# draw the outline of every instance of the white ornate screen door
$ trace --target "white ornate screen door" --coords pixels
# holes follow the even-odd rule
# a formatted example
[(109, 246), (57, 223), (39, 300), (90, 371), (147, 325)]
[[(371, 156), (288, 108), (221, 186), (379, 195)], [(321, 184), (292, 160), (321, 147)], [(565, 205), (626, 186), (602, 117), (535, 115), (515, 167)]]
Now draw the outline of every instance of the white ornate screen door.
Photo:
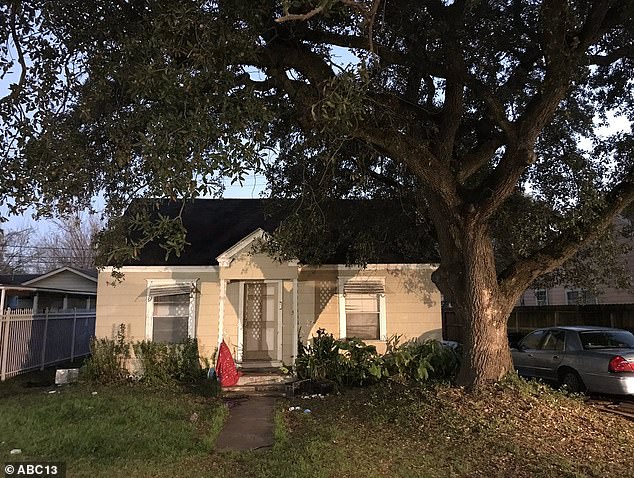
[(242, 361), (272, 361), (277, 359), (277, 352), (278, 292), (278, 282), (246, 282), (244, 286), (243, 326), (243, 350)]

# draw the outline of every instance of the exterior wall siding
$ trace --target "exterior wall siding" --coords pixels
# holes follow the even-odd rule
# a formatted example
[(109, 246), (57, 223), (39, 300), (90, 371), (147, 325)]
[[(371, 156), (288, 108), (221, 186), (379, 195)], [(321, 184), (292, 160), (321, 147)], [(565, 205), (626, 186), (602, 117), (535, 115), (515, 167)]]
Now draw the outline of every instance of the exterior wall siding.
[[(220, 292), (220, 279), (227, 281), (224, 305), (223, 337), (235, 358), (238, 354), (238, 328), (240, 304), (240, 288), (245, 281), (258, 280), (282, 280), (282, 361), (287, 364), (293, 363), (295, 336), (293, 300), (293, 279), (297, 278), (298, 319), (297, 333), (303, 343), (307, 343), (320, 327), (339, 337), (340, 331), (338, 281), (340, 277), (372, 277), (383, 278), (385, 282), (386, 336), (401, 335), (401, 341), (436, 338), (441, 339), (441, 301), (439, 292), (431, 280), (431, 268), (363, 270), (303, 269), (298, 273), (298, 268), (253, 255), (234, 261), (229, 267), (223, 267), (218, 271), (167, 272), (149, 268), (145, 271), (126, 272), (123, 282), (113, 286), (110, 272), (101, 272), (99, 277), (96, 336), (101, 337), (112, 337), (120, 324), (125, 324), (128, 339), (141, 340), (146, 338), (147, 282), (151, 279), (197, 280), (200, 293), (196, 295), (196, 334), (204, 356), (211, 358), (217, 348)], [(385, 350), (385, 341), (369, 341), (377, 346), (381, 353)]]
[(96, 336), (102, 338), (113, 338), (120, 324), (124, 324), (127, 338), (134, 341), (146, 339), (147, 287), (149, 279), (169, 279), (187, 281), (194, 281), (199, 278), (198, 287), (201, 293), (196, 295), (196, 335), (199, 340), (201, 351), (204, 356), (210, 357), (217, 345), (218, 317), (218, 303), (219, 297), (217, 272), (157, 272), (149, 270), (145, 272), (125, 272), (123, 281), (119, 284), (112, 278), (110, 272), (104, 271), (100, 272), (97, 294), (97, 303)]
[(97, 285), (94, 281), (87, 279), (69, 271), (63, 271), (49, 277), (32, 282), (29, 286), (36, 287), (66, 290), (71, 290), (96, 293)]
[[(431, 269), (413, 269), (391, 270), (386, 268), (381, 270), (314, 270), (302, 271), (300, 275), (300, 334), (303, 342), (307, 342), (322, 327), (337, 337), (341, 335), (340, 331), (338, 281), (339, 277), (370, 277), (383, 278), (385, 282), (387, 336), (401, 335), (401, 341), (435, 339), (442, 339), (441, 310), (440, 293), (431, 280)], [(379, 352), (385, 352), (385, 342), (381, 340), (365, 342), (376, 345)]]

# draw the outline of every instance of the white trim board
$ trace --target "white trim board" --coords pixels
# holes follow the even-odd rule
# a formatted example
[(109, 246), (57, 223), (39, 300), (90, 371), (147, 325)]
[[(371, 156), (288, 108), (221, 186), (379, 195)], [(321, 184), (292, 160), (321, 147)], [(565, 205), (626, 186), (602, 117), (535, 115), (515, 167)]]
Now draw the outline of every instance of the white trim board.
[(191, 266), (170, 266), (150, 265), (138, 266), (123, 266), (119, 268), (108, 266), (102, 268), (99, 272), (108, 272), (119, 271), (123, 273), (128, 272), (151, 272), (155, 273), (164, 272), (170, 273), (177, 272), (218, 272), (220, 268), (217, 266), (211, 265)]
[(251, 244), (256, 240), (262, 238), (266, 234), (264, 230), (258, 227), (256, 230), (249, 234), (225, 251), (215, 258), (221, 267), (228, 267), (235, 255)]

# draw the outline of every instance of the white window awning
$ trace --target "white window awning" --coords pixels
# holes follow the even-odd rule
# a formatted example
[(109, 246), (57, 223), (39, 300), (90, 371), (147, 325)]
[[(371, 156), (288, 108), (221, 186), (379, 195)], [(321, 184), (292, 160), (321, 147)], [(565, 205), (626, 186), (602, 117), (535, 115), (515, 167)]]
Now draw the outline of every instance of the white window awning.
[(189, 294), (198, 292), (196, 288), (194, 283), (180, 283), (182, 284), (159, 285), (151, 286), (148, 291), (148, 299), (165, 296), (185, 294)]
[(344, 285), (344, 294), (385, 294), (385, 289), (384, 282), (381, 280), (371, 279), (365, 280), (353, 279), (347, 281)]

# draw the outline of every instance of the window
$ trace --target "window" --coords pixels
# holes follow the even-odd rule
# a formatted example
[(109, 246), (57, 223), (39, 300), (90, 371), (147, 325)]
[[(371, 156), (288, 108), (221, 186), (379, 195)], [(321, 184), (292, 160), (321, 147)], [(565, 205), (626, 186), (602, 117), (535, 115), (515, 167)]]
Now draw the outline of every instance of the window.
[(181, 294), (177, 295), (173, 295), (154, 297), (153, 302), (153, 321), (152, 340), (157, 342), (176, 343), (181, 343), (188, 337), (189, 309), (189, 305), (190, 299), (189, 294)]
[(545, 330), (538, 330), (531, 333), (521, 340), (519, 346), (522, 350), (531, 349), (539, 349), (545, 334)]
[(566, 290), (567, 305), (578, 305), (597, 304), (597, 300), (595, 296), (589, 291), (581, 289), (576, 289), (572, 290)]
[(616, 331), (607, 330), (603, 331), (580, 332), (579, 336), (584, 349), (622, 348), (634, 348), (634, 336), (632, 333), (625, 331)]
[(545, 289), (538, 289), (534, 290), (534, 292), (535, 297), (537, 306), (544, 306), (548, 305), (548, 297), (547, 290)]
[(565, 332), (561, 330), (554, 330), (549, 332), (544, 341), (542, 346), (542, 350), (555, 351), (563, 351), (565, 344)]
[(374, 294), (364, 294), (352, 293), (345, 296), (346, 322), (346, 337), (357, 337), (363, 339), (378, 339), (380, 336), (380, 308), (378, 295)]
[(188, 337), (193, 337), (195, 333), (194, 319), (195, 315), (195, 286), (191, 282), (175, 284), (175, 283), (164, 284), (152, 282), (148, 290), (148, 304), (146, 328), (146, 337), (153, 341), (167, 343), (181, 343)]
[(340, 292), (343, 292), (340, 304), (340, 337), (355, 337), (365, 340), (380, 340), (386, 336), (385, 315), (385, 295), (383, 279), (354, 279), (340, 279)]

